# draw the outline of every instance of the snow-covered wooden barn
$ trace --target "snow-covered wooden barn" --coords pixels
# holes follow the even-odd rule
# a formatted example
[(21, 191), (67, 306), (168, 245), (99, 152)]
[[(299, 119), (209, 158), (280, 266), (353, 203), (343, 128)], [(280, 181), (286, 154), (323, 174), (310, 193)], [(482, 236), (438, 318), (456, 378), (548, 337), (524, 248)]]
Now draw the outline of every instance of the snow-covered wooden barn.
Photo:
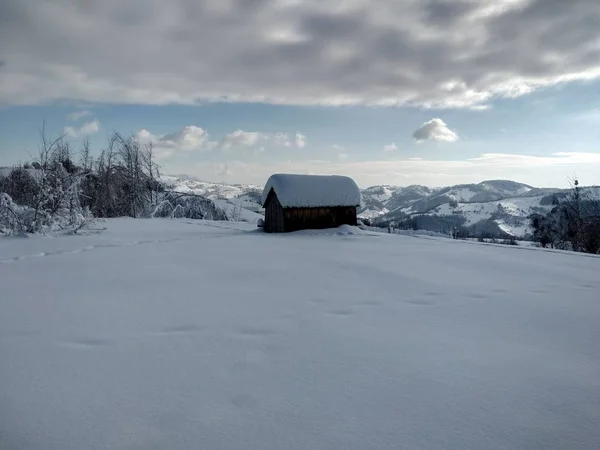
[(319, 229), (336, 227), (344, 224), (357, 225), (357, 209), (360, 205), (360, 192), (356, 184), (351, 178), (344, 176), (330, 176), (283, 174), (274, 174), (268, 180), (262, 193), (262, 203), (265, 210), (264, 228), (266, 232), (287, 232), (305, 229)]

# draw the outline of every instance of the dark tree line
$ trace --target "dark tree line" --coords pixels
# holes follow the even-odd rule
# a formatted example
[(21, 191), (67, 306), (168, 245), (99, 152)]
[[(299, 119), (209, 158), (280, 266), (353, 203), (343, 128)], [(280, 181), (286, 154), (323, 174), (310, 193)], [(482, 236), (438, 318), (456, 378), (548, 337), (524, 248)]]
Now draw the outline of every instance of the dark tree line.
[(535, 214), (530, 217), (534, 240), (539, 243), (541, 247), (555, 248), (595, 254), (600, 254), (600, 196), (597, 191), (581, 188), (578, 181), (574, 179), (569, 193), (562, 198), (555, 196), (553, 200), (553, 208), (546, 214)]

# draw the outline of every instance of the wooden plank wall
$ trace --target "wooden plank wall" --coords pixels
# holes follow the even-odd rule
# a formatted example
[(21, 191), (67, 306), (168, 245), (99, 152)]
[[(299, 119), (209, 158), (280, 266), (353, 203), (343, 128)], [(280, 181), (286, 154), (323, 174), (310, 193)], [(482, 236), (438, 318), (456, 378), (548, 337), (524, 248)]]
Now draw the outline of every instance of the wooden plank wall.
[(271, 190), (265, 203), (265, 231), (270, 233), (273, 232), (285, 232), (284, 211), (273, 190)]
[(265, 232), (287, 232), (305, 229), (315, 229), (334, 228), (344, 224), (351, 225), (357, 225), (357, 207), (343, 207), (297, 208), (288, 208), (284, 209), (281, 205), (274, 191), (272, 189), (265, 203)]
[(285, 231), (294, 231), (304, 229), (320, 229), (337, 227), (344, 224), (353, 225), (357, 225), (356, 207), (336, 207), (332, 208), (290, 208), (284, 210)]

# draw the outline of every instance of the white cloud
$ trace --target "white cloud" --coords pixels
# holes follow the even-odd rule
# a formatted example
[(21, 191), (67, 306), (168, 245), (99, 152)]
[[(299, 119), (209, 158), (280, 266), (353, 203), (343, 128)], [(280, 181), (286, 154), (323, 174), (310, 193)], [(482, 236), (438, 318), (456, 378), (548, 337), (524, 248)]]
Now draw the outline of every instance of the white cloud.
[[(291, 147), (292, 143), (288, 134), (283, 132), (276, 132), (272, 137), (273, 137), (273, 141), (275, 146), (282, 147)], [(271, 137), (270, 135), (265, 134), (265, 139), (268, 141)]]
[(298, 133), (296, 133), (295, 138), (295, 143), (296, 147), (300, 148), (304, 148), (306, 145), (306, 136), (302, 134)]
[(214, 149), (218, 143), (210, 140), (208, 132), (202, 128), (190, 125), (177, 132), (163, 135), (156, 135), (145, 129), (138, 131), (135, 136), (141, 144), (152, 144), (153, 148), (158, 159), (164, 159), (180, 152), (205, 151)]
[(398, 149), (397, 145), (393, 142), (393, 143), (384, 146), (383, 149), (384, 152), (390, 152), (398, 150)]
[(453, 142), (459, 139), (458, 135), (448, 127), (444, 121), (438, 118), (434, 118), (421, 125), (413, 134), (413, 138), (418, 142), (429, 140), (451, 142)]
[(228, 176), (233, 174), (233, 171), (229, 168), (228, 164), (221, 164), (217, 166), (217, 174), (220, 176)]
[(94, 121), (86, 122), (81, 127), (66, 126), (63, 131), (65, 135), (74, 138), (81, 136), (88, 136), (98, 132), (100, 127), (100, 122), (96, 119), (92, 120)]
[(247, 132), (239, 129), (224, 136), (221, 142), (221, 147), (226, 150), (236, 147), (250, 147), (256, 145), (260, 141), (266, 140), (266, 135), (262, 133), (258, 132)]
[(334, 150), (344, 150), (345, 148), (345, 146), (337, 144), (334, 144), (330, 147)]
[(340, 161), (344, 161), (348, 159), (349, 158), (349, 154), (345, 153), (339, 153), (338, 156), (338, 160)]
[(88, 110), (81, 110), (73, 112), (67, 115), (67, 119), (70, 121), (77, 121), (82, 118), (87, 117), (92, 115), (92, 112)]
[(274, 147), (300, 147), (305, 145), (307, 139), (304, 135), (297, 133), (293, 142), (289, 135), (283, 132), (271, 133), (252, 131), (246, 131), (238, 129), (224, 136), (220, 141), (212, 140), (208, 132), (204, 129), (196, 126), (190, 125), (177, 132), (163, 135), (157, 135), (145, 129), (138, 131), (135, 136), (142, 144), (152, 144), (158, 158), (164, 159), (181, 152), (208, 151), (218, 149), (228, 152), (242, 148), (255, 149), (252, 153), (256, 155), (265, 151), (267, 145)]
[(303, 148), (306, 144), (306, 136), (300, 133), (296, 133), (294, 139), (291, 139), (289, 133), (281, 132), (272, 133), (255, 131), (251, 132), (240, 130), (239, 129), (229, 134), (225, 135), (221, 141), (220, 145), (222, 149), (228, 151), (236, 148), (253, 147), (260, 145), (261, 152), (265, 150), (265, 145), (269, 144), (275, 147), (290, 147)]
[[(36, 104), (56, 100), (148, 104), (197, 103), (203, 100), (313, 105), (406, 105), (430, 107), (482, 108), (494, 97), (516, 97), (553, 84), (600, 78), (600, 61), (597, 44), (600, 35), (597, 1), (525, 0), (412, 0), (378, 2), (375, 8), (371, 0), (353, 0), (341, 6), (333, 1), (205, 0), (201, 2), (174, 0), (169, 2), (69, 0), (49, 0), (43, 3), (18, 0), (0, 1), (0, 53), (4, 62), (0, 71), (0, 104)], [(156, 61), (166, 70), (156, 70)]]

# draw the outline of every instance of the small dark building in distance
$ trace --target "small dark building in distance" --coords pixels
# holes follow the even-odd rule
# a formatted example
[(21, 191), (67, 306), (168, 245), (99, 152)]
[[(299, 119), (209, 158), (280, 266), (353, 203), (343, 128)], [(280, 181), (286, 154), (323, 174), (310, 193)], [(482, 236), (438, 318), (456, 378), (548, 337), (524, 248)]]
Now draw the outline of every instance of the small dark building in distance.
[(306, 229), (320, 229), (337, 227), (344, 224), (351, 225), (357, 225), (357, 210), (361, 202), (360, 192), (355, 182), (350, 177), (334, 175), (330, 176), (314, 175), (282, 174), (274, 174), (268, 180), (262, 193), (262, 203), (265, 210), (264, 230), (269, 233), (276, 232), (288, 232)]

